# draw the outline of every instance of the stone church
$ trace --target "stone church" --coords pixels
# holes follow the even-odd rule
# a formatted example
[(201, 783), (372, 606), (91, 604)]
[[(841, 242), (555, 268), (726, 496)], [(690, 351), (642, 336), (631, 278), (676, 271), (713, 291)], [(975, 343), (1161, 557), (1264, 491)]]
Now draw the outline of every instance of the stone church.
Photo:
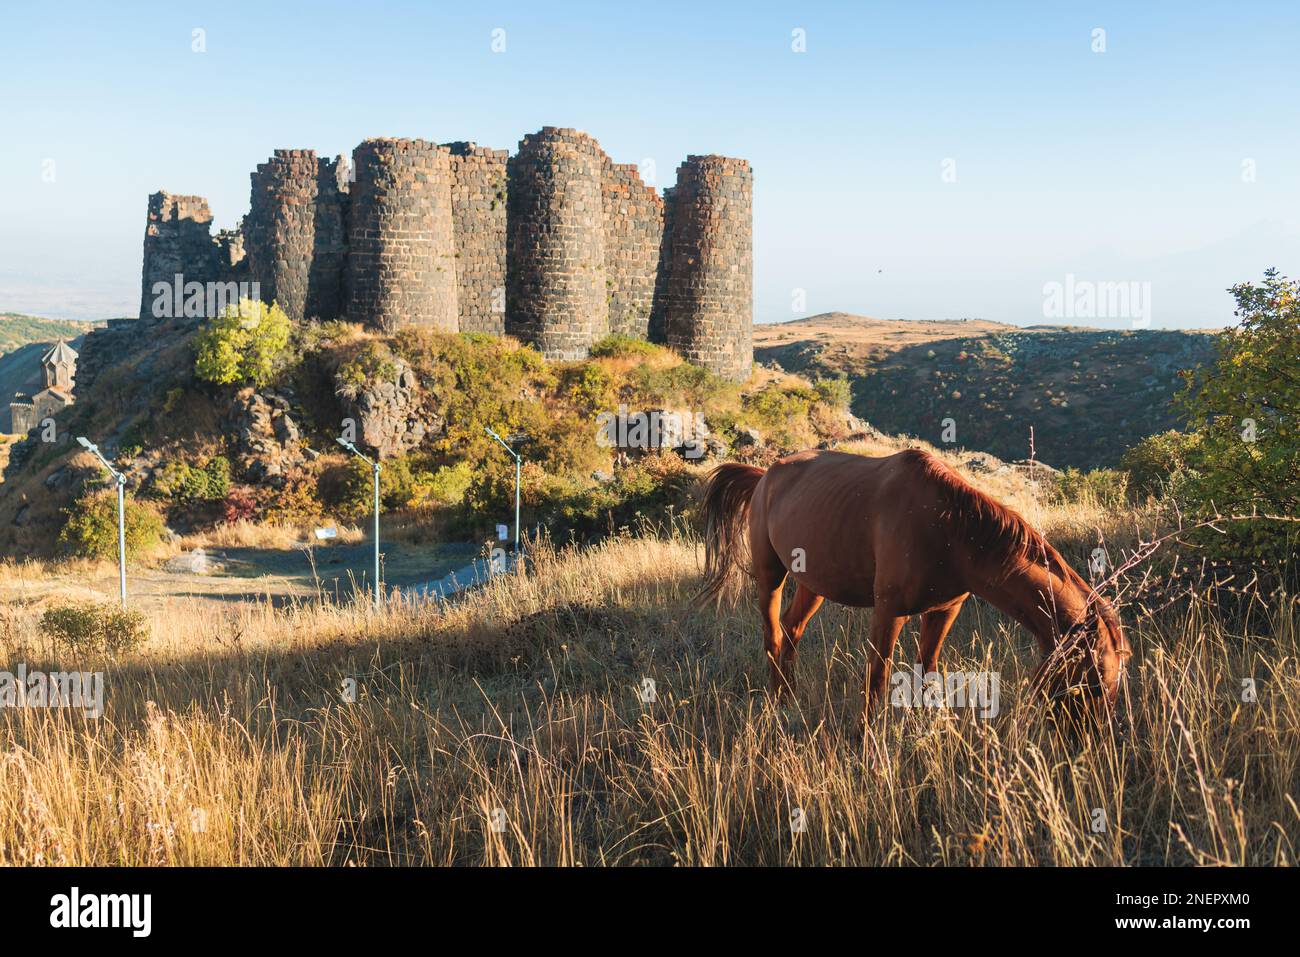
[(44, 379), (44, 387), (30, 396), (17, 392), (10, 404), (10, 433), (24, 435), (38, 427), (43, 419), (72, 404), (75, 384), (76, 362), (79, 355), (64, 340), (60, 340), (41, 357), (41, 369)]

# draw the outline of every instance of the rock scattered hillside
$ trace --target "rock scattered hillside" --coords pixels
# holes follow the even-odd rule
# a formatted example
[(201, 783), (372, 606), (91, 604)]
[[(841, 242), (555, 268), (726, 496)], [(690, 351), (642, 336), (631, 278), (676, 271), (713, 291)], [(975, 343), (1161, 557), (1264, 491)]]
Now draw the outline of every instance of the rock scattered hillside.
[[(982, 450), (1009, 461), (1028, 457), (1031, 426), (1037, 458), (1059, 467), (1097, 468), (1116, 464), (1124, 450), (1145, 437), (1179, 424), (1171, 399), (1180, 386), (1179, 371), (1210, 361), (1213, 354), (1212, 337), (1206, 333), (1156, 330), (1118, 331), (1045, 326), (1022, 328), (980, 320), (940, 322), (885, 321), (836, 313), (755, 328), (755, 359), (806, 375), (845, 375), (851, 380), (854, 413), (884, 432), (911, 434), (937, 444)], [(957, 441), (944, 443), (945, 420), (950, 420)]]

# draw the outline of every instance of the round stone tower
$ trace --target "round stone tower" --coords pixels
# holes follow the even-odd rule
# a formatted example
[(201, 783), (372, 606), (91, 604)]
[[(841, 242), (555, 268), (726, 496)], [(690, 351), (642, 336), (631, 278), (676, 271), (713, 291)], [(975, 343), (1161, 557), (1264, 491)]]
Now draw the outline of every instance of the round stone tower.
[(509, 164), (506, 332), (532, 344), (548, 359), (570, 360), (586, 357), (593, 342), (608, 333), (609, 311), (605, 264), (602, 182), (604, 155), (594, 139), (578, 130), (547, 127), (524, 138)]
[(348, 318), (389, 331), (404, 326), (424, 326), (454, 333), (459, 328), (449, 149), (421, 140), (383, 138), (366, 140), (353, 150), (355, 181), (351, 188), (347, 277), (349, 297)]
[(678, 168), (677, 181), (668, 201), (672, 204), (665, 297), (665, 330), (667, 343), (684, 358), (734, 381), (744, 381), (752, 372), (752, 173), (748, 161), (713, 155), (691, 156)]
[(249, 213), (245, 221), (245, 247), (250, 280), (259, 284), (259, 295), (264, 303), (276, 302), (291, 319), (317, 318), (336, 319), (342, 312), (342, 280), (346, 254), (343, 208), (333, 162), (318, 159), (313, 150), (277, 150), (268, 162), (259, 165), (251, 175), (252, 185)]

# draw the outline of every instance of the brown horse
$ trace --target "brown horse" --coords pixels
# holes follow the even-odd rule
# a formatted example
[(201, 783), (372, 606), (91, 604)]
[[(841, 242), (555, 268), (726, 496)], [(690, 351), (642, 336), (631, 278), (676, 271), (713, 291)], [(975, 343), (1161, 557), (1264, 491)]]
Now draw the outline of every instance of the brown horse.
[[(795, 650), (807, 626), (824, 599), (855, 607), (874, 607), (866, 683), (866, 713), (870, 716), (887, 682), (895, 643), (908, 616), (921, 615), (919, 658), (924, 674), (935, 672), (940, 648), (964, 601), (974, 593), (1025, 626), (1034, 635), (1045, 660), (1038, 671), (1053, 698), (1073, 692), (1112, 704), (1130, 650), (1114, 610), (1022, 517), (973, 487), (937, 458), (917, 449), (877, 458), (837, 452), (809, 450), (784, 457), (767, 470), (735, 463), (721, 464), (708, 478), (704, 500), (706, 559), (702, 601), (736, 592), (747, 574), (756, 582), (773, 691), (778, 695), (793, 688)], [(797, 583), (791, 606), (781, 615), (782, 588), (788, 575)], [(747, 532), (749, 555), (742, 554)]]

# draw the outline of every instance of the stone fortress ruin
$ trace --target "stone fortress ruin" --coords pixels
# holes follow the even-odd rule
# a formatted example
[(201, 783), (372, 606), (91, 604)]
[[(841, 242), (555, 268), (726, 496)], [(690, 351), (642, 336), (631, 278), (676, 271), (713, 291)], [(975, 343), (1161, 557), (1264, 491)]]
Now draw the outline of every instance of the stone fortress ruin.
[(515, 155), (465, 142), (438, 144), (417, 139), (371, 138), (355, 148), (351, 160), (318, 158), (313, 150), (278, 150), (252, 173), (251, 205), (239, 228), (211, 235), (211, 214), (204, 198), (160, 192), (150, 196), (144, 250), (141, 318), (153, 315), (160, 288), (170, 289), (180, 275), (187, 284), (256, 283), (263, 302), (276, 301), (293, 320), (344, 318), (388, 331), (405, 326), (515, 336), (554, 360), (580, 359), (602, 336), (617, 333), (668, 345), (686, 359), (735, 381), (748, 378), (752, 363), (752, 173), (747, 161), (714, 155), (688, 156), (663, 196), (643, 183), (635, 165), (613, 163), (593, 138), (578, 130), (547, 127), (522, 139)]

